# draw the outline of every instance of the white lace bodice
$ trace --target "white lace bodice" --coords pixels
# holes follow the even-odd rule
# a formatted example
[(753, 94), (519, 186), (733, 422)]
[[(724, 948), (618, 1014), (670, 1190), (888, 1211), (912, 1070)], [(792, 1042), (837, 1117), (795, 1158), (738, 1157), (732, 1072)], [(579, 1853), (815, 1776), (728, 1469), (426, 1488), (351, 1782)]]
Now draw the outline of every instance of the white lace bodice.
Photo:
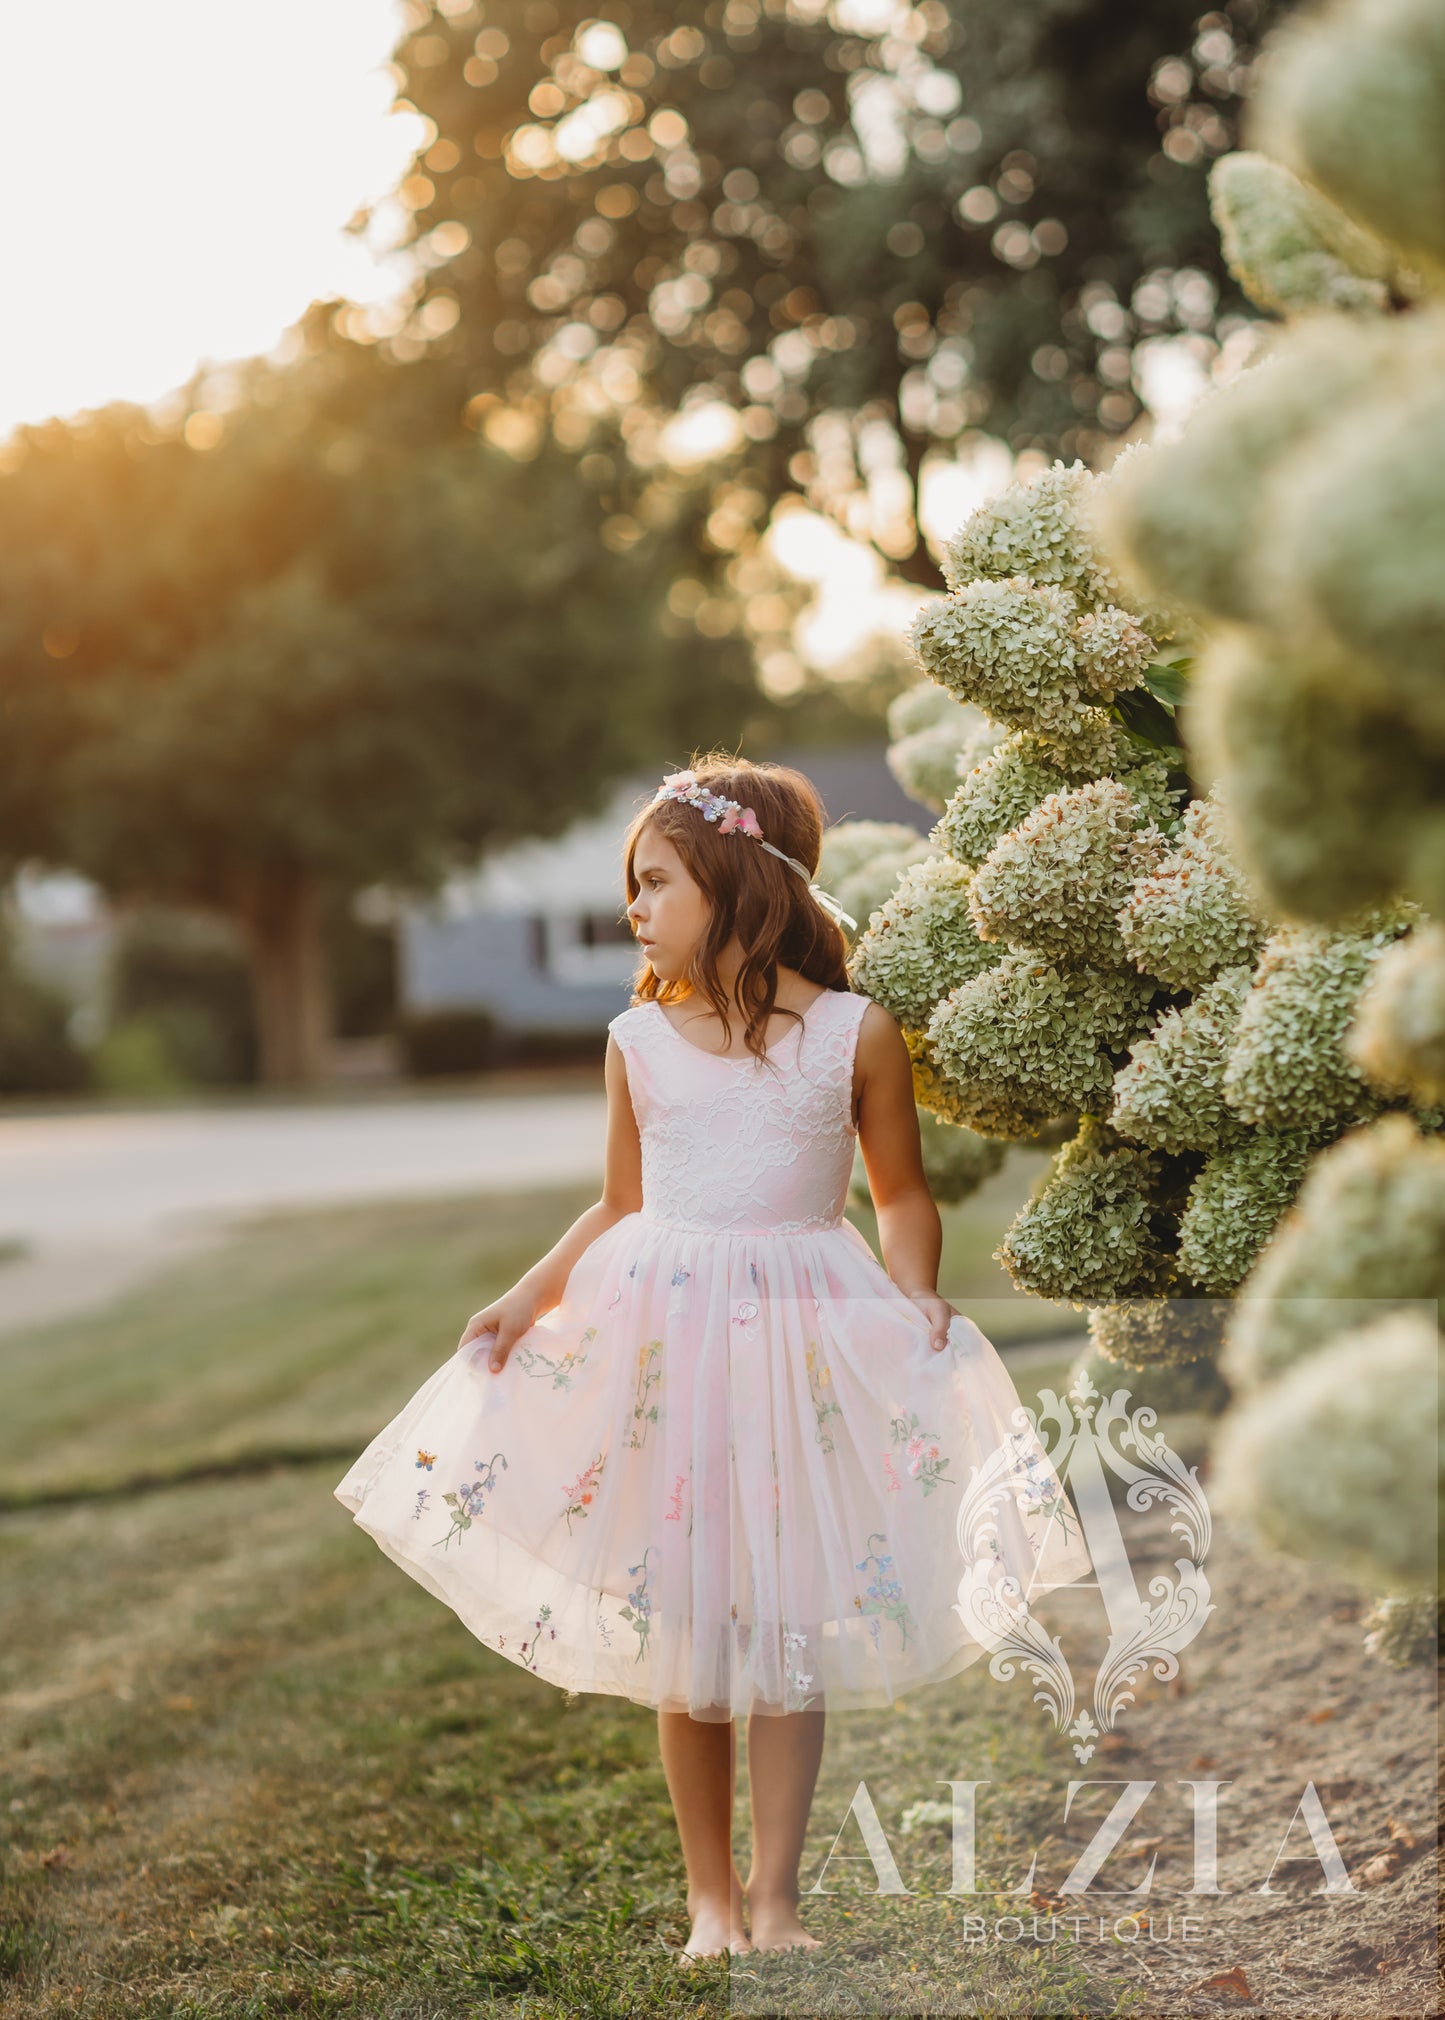
[(698, 1233), (800, 1233), (841, 1224), (857, 1138), (852, 1119), (852, 1084), (858, 1030), (870, 998), (849, 992), (827, 990), (768, 1052), (766, 1061), (709, 1054), (682, 1034), (655, 1001), (633, 1005), (610, 1020), (608, 1028), (625, 1057), (629, 1088), (641, 1138), (643, 1219)]

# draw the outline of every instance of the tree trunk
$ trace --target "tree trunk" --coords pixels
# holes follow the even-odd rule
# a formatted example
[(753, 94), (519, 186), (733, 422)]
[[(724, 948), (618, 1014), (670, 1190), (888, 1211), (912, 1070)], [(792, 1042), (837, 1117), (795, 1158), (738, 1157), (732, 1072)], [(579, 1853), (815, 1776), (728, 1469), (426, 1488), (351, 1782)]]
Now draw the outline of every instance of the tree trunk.
[(301, 875), (256, 881), (243, 892), (238, 909), (249, 947), (253, 998), (258, 1034), (260, 1080), (268, 1086), (314, 1085), (326, 1077), (332, 1010), (322, 934), (320, 896), (314, 884)]

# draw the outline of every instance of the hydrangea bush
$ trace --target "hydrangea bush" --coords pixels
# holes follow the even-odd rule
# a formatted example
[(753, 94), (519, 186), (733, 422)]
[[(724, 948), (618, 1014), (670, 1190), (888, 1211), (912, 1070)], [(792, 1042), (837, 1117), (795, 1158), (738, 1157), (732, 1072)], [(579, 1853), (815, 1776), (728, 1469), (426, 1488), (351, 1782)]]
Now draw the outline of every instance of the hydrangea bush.
[[(1249, 883), (1239, 907), (1268, 927), (1216, 1092), (1253, 1133), (1216, 1151), (1194, 1182), (1180, 1228), (1179, 1262), (1199, 1282), (1238, 1291), (1219, 1365), (1239, 1395), (1219, 1428), (1216, 1494), (1270, 1542), (1388, 1589), (1371, 1616), (1366, 1645), (1388, 1662), (1427, 1658), (1436, 1647), (1440, 1302), (1445, 1290), (1445, 540), (1445, 12), (1438, 0), (1343, 0), (1289, 21), (1261, 67), (1247, 151), (1215, 165), (1210, 192), (1231, 267), (1253, 300), (1279, 317), (1262, 361), (1201, 401), (1176, 440), (1124, 458), (1093, 519), (1127, 595), (1163, 597), (1189, 611), (1202, 636), (1180, 724), (1221, 809), (1210, 844), (1233, 857)], [(1173, 1117), (1163, 1059), (1118, 1122)], [(1125, 935), (1162, 978), (1197, 986), (1147, 935)]]
[(954, 745), (958, 782), (938, 804), (929, 860), (909, 869), (854, 946), (853, 979), (900, 1019), (922, 1109), (999, 1141), (1058, 1141), (1056, 1159), (996, 1251), (1022, 1289), (1087, 1308), (1094, 1357), (1148, 1372), (1193, 1369), (1202, 1394), (1233, 1392), (1218, 1444), (1225, 1498), (1270, 1541), (1389, 1589), (1372, 1618), (1371, 1645), (1391, 1661), (1423, 1648), (1432, 1625), (1441, 1297), (1445, 1292), (1445, 541), (1445, 11), (1436, 0), (1344, 0), (1289, 25), (1264, 65), (1251, 151), (1216, 165), (1210, 193), (1234, 272), (1276, 325), (1255, 364), (1204, 398), (1175, 441), (1123, 453), (1105, 478), (1062, 463), (975, 511), (946, 549), (947, 595), (920, 610), (911, 640), (939, 693), (983, 712), (980, 742)]
[[(1331, 928), (1302, 927), (1271, 911), (1235, 855), (1223, 791), (1192, 797), (1172, 714), (1186, 664), (1177, 602), (1130, 596), (1098, 543), (1099, 498), (1116, 480), (1058, 464), (1032, 482), (1018, 482), (975, 512), (947, 548), (948, 598), (925, 606), (912, 632), (922, 667), (946, 699), (983, 708), (986, 728), (927, 840), (934, 854), (907, 868), (852, 949), (852, 980), (897, 1016), (908, 1041), (920, 1109), (990, 1139), (1062, 1144), (1047, 1181), (1016, 1219), (996, 1253), (1022, 1289), (1087, 1308), (1100, 1348), (1133, 1368), (1213, 1357), (1223, 1334), (1223, 1309), (1294, 1198), (1311, 1150), (1402, 1097), (1376, 1088), (1343, 1043), (1374, 964), (1414, 923), (1410, 907), (1383, 906)], [(933, 717), (915, 693), (892, 726), (908, 739)]]

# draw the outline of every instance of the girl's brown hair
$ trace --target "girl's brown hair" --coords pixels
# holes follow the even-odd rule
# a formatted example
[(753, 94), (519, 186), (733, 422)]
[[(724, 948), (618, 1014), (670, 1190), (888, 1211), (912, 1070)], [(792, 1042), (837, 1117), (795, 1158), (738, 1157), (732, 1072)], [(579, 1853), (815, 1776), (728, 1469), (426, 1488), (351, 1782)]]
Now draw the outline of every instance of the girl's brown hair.
[[(746, 1019), (745, 1046), (760, 1059), (766, 1059), (765, 1034), (775, 1003), (777, 969), (780, 963), (832, 990), (849, 991), (844, 931), (817, 903), (799, 874), (738, 829), (724, 835), (690, 802), (666, 799), (652, 802), (635, 815), (625, 835), (625, 881), (629, 905), (641, 888), (634, 870), (634, 853), (644, 832), (651, 827), (673, 845), (711, 905), (711, 918), (685, 976), (674, 982), (661, 981), (644, 958), (634, 989), (635, 1000), (683, 1001), (698, 993), (712, 1005), (728, 1033), (728, 996), (717, 971), (717, 956), (735, 932), (743, 950), (735, 988)], [(766, 841), (806, 864), (815, 878), (826, 813), (815, 788), (803, 772), (777, 763), (749, 763), (717, 751), (690, 760), (688, 767), (708, 790), (752, 807)], [(803, 1022), (799, 1012), (784, 1008), (780, 1012)]]

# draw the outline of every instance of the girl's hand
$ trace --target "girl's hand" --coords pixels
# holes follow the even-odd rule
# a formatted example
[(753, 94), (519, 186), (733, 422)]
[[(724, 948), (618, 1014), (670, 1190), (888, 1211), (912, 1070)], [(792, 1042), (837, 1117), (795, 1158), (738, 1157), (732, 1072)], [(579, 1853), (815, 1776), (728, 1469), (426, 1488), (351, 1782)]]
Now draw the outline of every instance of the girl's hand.
[(955, 1308), (935, 1292), (922, 1291), (917, 1293), (905, 1292), (924, 1314), (929, 1322), (929, 1343), (934, 1352), (942, 1351), (948, 1343), (948, 1332), (953, 1318), (958, 1315)]
[(468, 1322), (458, 1346), (458, 1353), (487, 1334), (493, 1334), (489, 1366), (492, 1372), (501, 1372), (515, 1343), (533, 1324), (537, 1316), (534, 1299), (513, 1291), (474, 1314)]

